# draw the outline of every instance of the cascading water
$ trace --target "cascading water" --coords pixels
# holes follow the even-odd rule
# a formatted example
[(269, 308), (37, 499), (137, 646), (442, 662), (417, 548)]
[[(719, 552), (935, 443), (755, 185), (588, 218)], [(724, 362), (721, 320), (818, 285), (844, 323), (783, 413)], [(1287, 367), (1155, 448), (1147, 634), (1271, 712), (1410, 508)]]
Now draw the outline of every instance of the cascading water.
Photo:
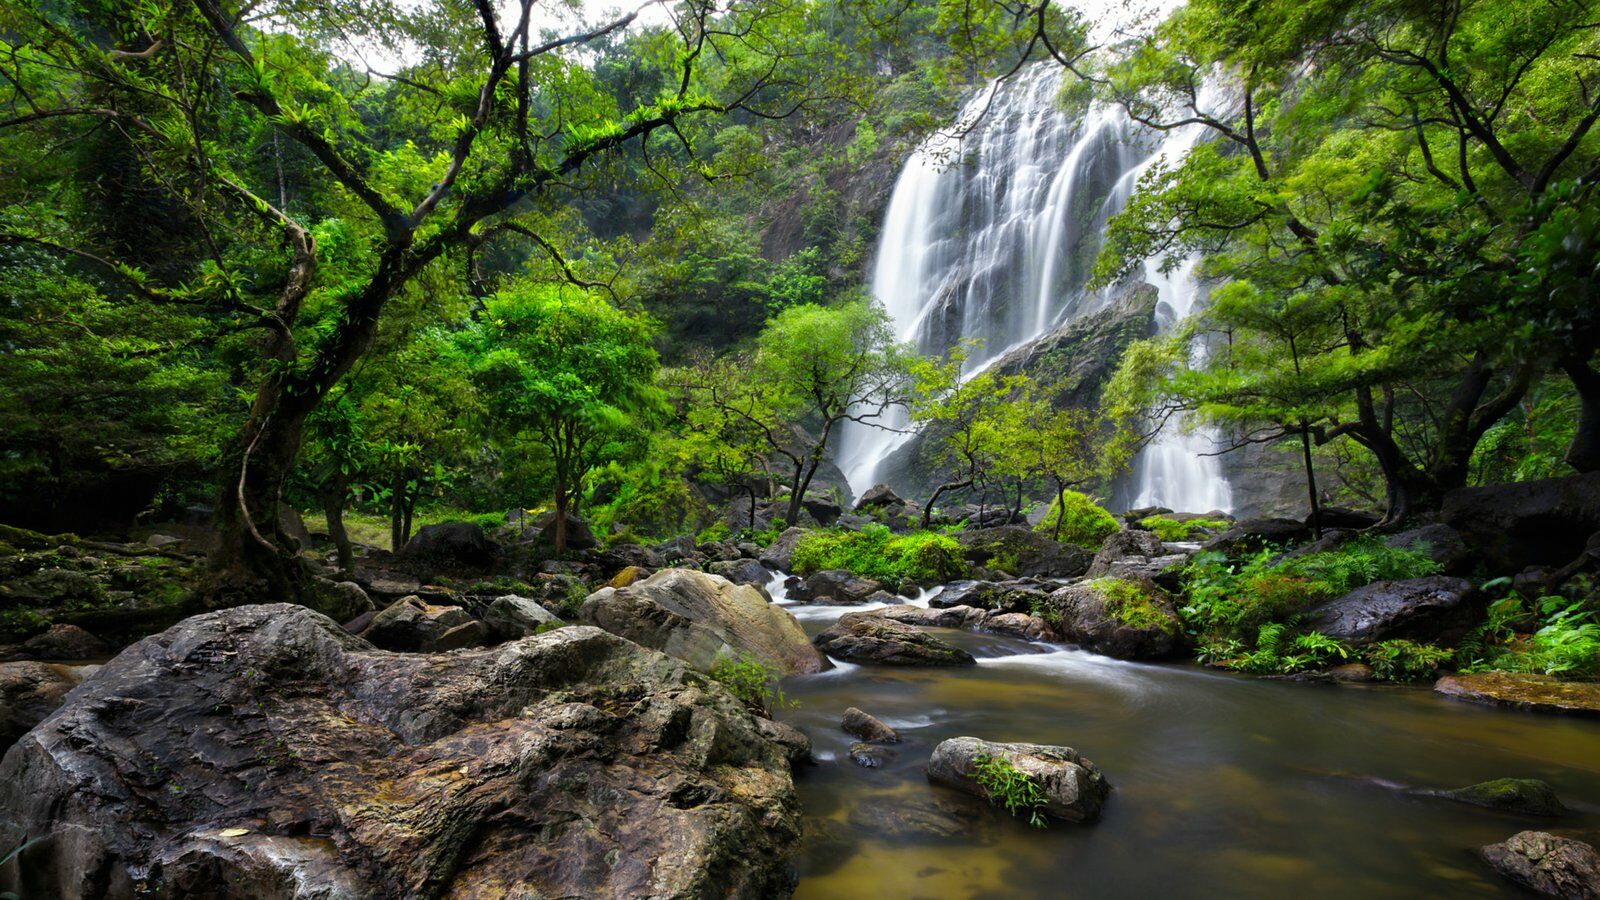
[[(892, 320), (898, 338), (929, 354), (942, 353), (966, 338), (983, 342), (969, 356), (969, 367), (976, 372), (1018, 346), (1046, 335), (1065, 321), (1104, 308), (1113, 292), (1086, 289), (1107, 220), (1124, 206), (1142, 172), (1158, 158), (1177, 159), (1199, 139), (1198, 127), (1161, 134), (1134, 125), (1118, 108), (1094, 104), (1075, 116), (1058, 106), (1063, 71), (1044, 62), (983, 90), (967, 104), (952, 132), (934, 135), (911, 156), (895, 184), (880, 237), (870, 287)], [(1135, 505), (1158, 504), (1184, 510), (1229, 509), (1228, 489), (1203, 431), (1185, 432), (1170, 426), (1135, 463)], [(884, 461), (911, 437), (903, 411), (884, 420), (887, 429), (853, 424), (842, 432), (836, 460), (857, 495), (881, 479)], [(1156, 259), (1146, 264), (1146, 278), (1160, 293), (1163, 329), (1191, 311), (1199, 292), (1191, 260), (1163, 274)]]

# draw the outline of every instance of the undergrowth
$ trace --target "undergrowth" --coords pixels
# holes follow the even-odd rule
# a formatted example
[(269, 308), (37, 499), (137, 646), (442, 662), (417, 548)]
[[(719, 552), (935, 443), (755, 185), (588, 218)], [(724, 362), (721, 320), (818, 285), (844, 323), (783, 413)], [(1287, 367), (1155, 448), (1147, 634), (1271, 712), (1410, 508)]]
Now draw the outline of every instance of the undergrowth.
[(768, 665), (752, 654), (743, 653), (736, 657), (726, 657), (716, 662), (709, 674), (712, 679), (720, 683), (749, 708), (764, 715), (770, 715), (778, 709), (793, 705), (777, 686), (780, 675), (777, 669)]
[(884, 525), (870, 524), (855, 532), (834, 529), (810, 532), (800, 539), (793, 556), (793, 568), (800, 575), (807, 576), (823, 570), (840, 569), (887, 583), (897, 583), (908, 580), (923, 584), (945, 583), (964, 577), (969, 569), (961, 546), (954, 538), (938, 532), (923, 531), (897, 536)]

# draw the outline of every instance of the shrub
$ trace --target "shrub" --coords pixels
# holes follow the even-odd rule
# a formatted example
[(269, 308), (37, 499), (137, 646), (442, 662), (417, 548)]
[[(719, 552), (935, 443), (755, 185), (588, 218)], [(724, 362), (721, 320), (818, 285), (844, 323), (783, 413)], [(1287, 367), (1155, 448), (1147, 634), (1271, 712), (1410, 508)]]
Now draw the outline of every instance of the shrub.
[(1035, 531), (1049, 535), (1060, 542), (1078, 545), (1092, 551), (1097, 551), (1105, 539), (1121, 529), (1116, 518), (1086, 495), (1075, 491), (1067, 491), (1059, 498), (1053, 499), (1044, 519), (1034, 527)]
[(834, 530), (814, 531), (806, 534), (797, 545), (792, 564), (797, 573), (806, 576), (825, 569), (843, 569), (858, 575), (893, 584), (908, 580), (924, 584), (943, 583), (962, 578), (969, 571), (962, 548), (956, 540), (942, 533), (925, 531), (902, 535), (893, 535), (886, 526), (870, 524), (857, 531)]
[[(1242, 652), (1244, 646), (1237, 641), (1227, 642), (1233, 654), (1213, 660), (1230, 668), (1254, 674), (1294, 674), (1299, 672), (1322, 669), (1349, 659), (1353, 652), (1347, 644), (1316, 631), (1291, 636), (1289, 628), (1282, 623), (1267, 623), (1258, 628), (1254, 651)], [(1217, 648), (1213, 645), (1205, 650), (1216, 654)]]
[(1453, 656), (1452, 651), (1430, 644), (1413, 642), (1409, 640), (1395, 639), (1376, 643), (1365, 649), (1364, 656), (1367, 662), (1373, 669), (1374, 676), (1382, 680), (1400, 682), (1410, 682), (1433, 676), (1443, 663)]
[(1193, 540), (1203, 537), (1209, 532), (1224, 530), (1232, 524), (1228, 520), (1220, 519), (1199, 518), (1181, 522), (1164, 516), (1155, 515), (1142, 518), (1138, 524), (1157, 535), (1163, 541), (1172, 542)]
[[(1464, 670), (1474, 671), (1495, 670), (1579, 678), (1600, 675), (1600, 615), (1586, 603), (1559, 596), (1546, 596), (1532, 602), (1532, 609), (1519, 597), (1512, 596), (1492, 603), (1485, 623), (1462, 643), (1456, 654), (1456, 662)], [(1537, 627), (1529, 636), (1519, 633), (1515, 626), (1526, 623), (1530, 618)]]
[(1423, 553), (1414, 550), (1389, 547), (1376, 537), (1365, 536), (1346, 543), (1333, 551), (1309, 554), (1284, 562), (1284, 568), (1298, 575), (1318, 581), (1326, 585), (1330, 593), (1340, 595), (1375, 581), (1390, 579), (1401, 580), (1436, 574), (1442, 569), (1439, 564)]
[(696, 537), (696, 542), (700, 544), (727, 541), (731, 536), (731, 531), (726, 522), (719, 520), (701, 530)]
[(991, 802), (1004, 808), (1018, 818), (1026, 817), (1029, 824), (1042, 829), (1049, 824), (1043, 814), (1046, 798), (1041, 787), (1029, 776), (1004, 757), (981, 754), (974, 758), (973, 776)]
[(737, 698), (752, 710), (768, 715), (790, 703), (777, 686), (777, 682), (780, 676), (777, 670), (750, 653), (743, 653), (736, 657), (725, 657), (717, 661), (709, 673), (711, 678), (724, 686)]
[(1121, 578), (1107, 577), (1097, 579), (1089, 584), (1105, 601), (1107, 610), (1117, 621), (1130, 627), (1145, 629), (1156, 629), (1170, 634), (1176, 632), (1176, 625), (1152, 600), (1144, 586), (1137, 582)]

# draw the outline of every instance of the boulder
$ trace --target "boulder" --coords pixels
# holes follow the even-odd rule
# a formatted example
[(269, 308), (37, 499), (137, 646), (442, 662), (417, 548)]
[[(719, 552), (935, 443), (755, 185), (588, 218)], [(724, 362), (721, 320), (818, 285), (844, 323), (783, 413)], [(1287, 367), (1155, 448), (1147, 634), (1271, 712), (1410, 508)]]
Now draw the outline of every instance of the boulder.
[[(597, 547), (599, 543), (588, 521), (568, 511), (565, 521), (565, 533), (567, 550), (588, 550)], [(546, 548), (553, 548), (555, 544), (556, 530), (554, 526), (556, 514), (553, 510), (539, 516), (534, 522), (533, 527), (524, 533), (524, 539), (533, 541), (535, 545)]]
[(499, 640), (514, 640), (535, 634), (543, 626), (559, 624), (561, 620), (554, 614), (532, 599), (515, 595), (504, 595), (494, 599), (484, 612), (484, 623)]
[(877, 507), (904, 505), (905, 500), (886, 484), (877, 484), (865, 491), (855, 505), (855, 510), (867, 510)]
[(722, 577), (736, 584), (744, 584), (764, 588), (772, 579), (772, 572), (755, 559), (738, 559), (714, 562), (707, 565), (706, 570), (712, 574)]
[(1147, 557), (1160, 556), (1166, 553), (1163, 543), (1159, 537), (1151, 531), (1140, 529), (1125, 529), (1112, 534), (1103, 541), (1086, 574), (1093, 577), (1105, 574), (1105, 570), (1112, 562), (1131, 557)]
[(315, 583), (315, 598), (308, 597), (307, 605), (339, 621), (345, 621), (369, 612), (373, 612), (377, 607), (364, 589), (358, 584), (352, 581), (335, 582), (319, 578)]
[(1201, 549), (1234, 555), (1254, 553), (1268, 546), (1289, 547), (1311, 539), (1311, 531), (1303, 521), (1284, 518), (1253, 518), (1239, 521), (1226, 531), (1205, 542)]
[(1171, 553), (1155, 533), (1137, 529), (1129, 529), (1115, 533), (1106, 539), (1086, 572), (1087, 577), (1096, 578), (1106, 576), (1154, 581), (1165, 589), (1175, 591), (1181, 589), (1181, 572), (1189, 557), (1184, 553)]
[(29, 638), (14, 650), (0, 658), (60, 661), (79, 661), (103, 659), (112, 655), (111, 647), (78, 626), (58, 623), (50, 627), (46, 632)]
[(811, 574), (798, 589), (789, 592), (792, 599), (805, 602), (844, 605), (853, 605), (867, 602), (873, 594), (882, 591), (883, 585), (878, 581), (854, 575), (846, 570), (824, 570)]
[(648, 548), (668, 564), (692, 558), (697, 554), (698, 548), (692, 537), (686, 535), (653, 545)]
[(1559, 713), (1600, 718), (1600, 683), (1563, 681), (1553, 676), (1499, 672), (1442, 676), (1434, 685), (1434, 692), (1455, 699), (1536, 712)]
[(868, 743), (899, 743), (901, 738), (894, 729), (876, 718), (855, 707), (848, 707), (842, 716), (841, 727), (846, 733)]
[(152, 548), (157, 549), (169, 548), (183, 543), (183, 539), (172, 535), (153, 533), (146, 537), (145, 543)]
[(794, 887), (787, 863), (799, 839), (799, 813), (786, 749), (768, 737), (742, 703), (681, 663), (592, 628), (570, 627), (494, 649), (427, 657), (381, 652), (305, 607), (276, 603), (199, 615), (127, 649), (72, 695), (67, 704), (22, 739), (0, 764), (0, 847), (38, 839), (0, 870), (0, 888), (28, 897), (93, 898), (236, 896), (256, 898), (586, 896), (781, 896)]
[(1563, 815), (1567, 809), (1545, 781), (1533, 779), (1505, 778), (1492, 780), (1452, 790), (1430, 792), (1429, 795), (1472, 805), (1523, 815), (1554, 817)]
[(1441, 566), (1444, 575), (1464, 575), (1470, 573), (1477, 561), (1475, 554), (1466, 544), (1460, 532), (1448, 525), (1435, 523), (1396, 533), (1385, 539), (1385, 544), (1391, 548), (1416, 550), (1428, 556)]
[(478, 524), (467, 522), (452, 522), (424, 526), (405, 544), (398, 555), (403, 560), (458, 570), (479, 571), (491, 568), (498, 562), (502, 548), (487, 536)]
[(809, 529), (798, 527), (790, 527), (781, 533), (766, 549), (759, 557), (759, 561), (768, 568), (781, 572), (789, 572), (792, 568), (794, 552), (800, 540), (808, 533)]
[(620, 571), (607, 582), (607, 586), (615, 588), (622, 588), (627, 587), (640, 580), (649, 577), (652, 571), (642, 567), (629, 565)]
[(1156, 585), (1147, 581), (1106, 578), (1082, 582), (1059, 589), (1048, 597), (1050, 612), (1045, 617), (1063, 639), (1095, 652), (1121, 659), (1153, 659), (1169, 657), (1180, 648), (1181, 624), (1172, 599)]
[(895, 757), (894, 751), (880, 744), (857, 742), (852, 744), (849, 750), (849, 757), (856, 765), (865, 768), (879, 768)]
[(925, 608), (906, 604), (892, 606), (872, 611), (872, 614), (904, 624), (921, 627), (937, 627), (974, 630), (990, 615), (989, 610), (968, 606), (960, 606), (940, 608)]
[(844, 510), (838, 502), (830, 497), (808, 494), (802, 501), (802, 507), (821, 525), (825, 527), (834, 524), (838, 519)]
[(1500, 843), (1483, 846), (1479, 852), (1481, 858), (1500, 875), (1536, 893), (1568, 900), (1595, 900), (1600, 897), (1600, 852), (1591, 845), (1575, 840), (1537, 831), (1523, 831)]
[(1059, 639), (1059, 634), (1046, 620), (1039, 616), (1020, 612), (991, 612), (982, 619), (977, 627), (984, 631), (1012, 636), (1031, 641), (1051, 641)]
[(1307, 613), (1307, 627), (1356, 646), (1397, 638), (1453, 644), (1481, 619), (1483, 605), (1480, 592), (1467, 580), (1448, 576), (1427, 576), (1414, 579), (1376, 582), (1357, 589), (1341, 597), (1314, 605)]
[(846, 615), (815, 639), (816, 646), (828, 655), (851, 662), (882, 665), (922, 667), (975, 665), (976, 661), (969, 653), (915, 627), (876, 614), (856, 612)]
[(1446, 493), (1440, 520), (1456, 529), (1493, 574), (1512, 574), (1534, 565), (1563, 566), (1583, 552), (1588, 535), (1600, 530), (1600, 471), (1575, 476), (1459, 489)]
[(0, 663), (0, 754), (58, 708), (70, 691), (96, 670), (99, 666), (76, 666), (30, 661)]
[(431, 652), (439, 649), (440, 638), (452, 628), (473, 621), (472, 616), (464, 609), (454, 606), (430, 604), (415, 595), (398, 600), (377, 614), (360, 636), (378, 647), (389, 650), (408, 652)]
[(1042, 577), (1078, 577), (1086, 572), (1093, 558), (1088, 551), (1073, 545), (1063, 544), (1023, 526), (1005, 526), (964, 532), (957, 536), (968, 560), (978, 565), (1000, 569), (1013, 576)]
[(927, 767), (929, 780), (978, 796), (992, 799), (977, 778), (980, 763), (985, 760), (1003, 759), (1028, 777), (1043, 793), (1044, 803), (1037, 811), (1047, 817), (1069, 822), (1086, 823), (1098, 819), (1111, 786), (1093, 763), (1069, 747), (1026, 743), (996, 743), (973, 737), (957, 737), (943, 741), (934, 749)]
[(668, 568), (624, 589), (604, 588), (587, 597), (578, 612), (579, 621), (591, 624), (682, 660), (707, 673), (721, 660), (748, 652), (786, 675), (818, 672), (828, 667), (826, 659), (809, 643), (801, 626), (791, 613), (769, 602), (762, 592), (749, 585), (736, 585), (724, 578), (694, 570)]
[(602, 552), (595, 554), (594, 559), (601, 568), (608, 572), (618, 572), (630, 566), (653, 570), (665, 566), (665, 560), (658, 554), (636, 543), (619, 543)]

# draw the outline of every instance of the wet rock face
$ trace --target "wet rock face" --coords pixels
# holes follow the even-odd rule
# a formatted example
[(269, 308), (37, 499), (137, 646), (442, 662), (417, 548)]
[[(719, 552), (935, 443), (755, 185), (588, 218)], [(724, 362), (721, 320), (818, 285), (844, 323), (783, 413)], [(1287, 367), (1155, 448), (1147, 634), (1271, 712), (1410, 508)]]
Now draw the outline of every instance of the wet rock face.
[(981, 797), (990, 797), (977, 777), (983, 760), (1003, 760), (1025, 775), (1041, 789), (1045, 802), (1038, 810), (1047, 817), (1070, 822), (1088, 823), (1098, 818), (1111, 787), (1094, 763), (1069, 747), (1023, 743), (997, 743), (971, 737), (958, 737), (943, 741), (934, 750), (927, 767), (929, 780)]
[(1121, 579), (1105, 579), (1070, 585), (1050, 594), (1048, 601), (1054, 615), (1047, 618), (1063, 639), (1095, 652), (1121, 659), (1156, 659), (1172, 656), (1178, 649), (1182, 626), (1171, 598), (1152, 582)]
[(1453, 790), (1433, 792), (1432, 796), (1523, 815), (1556, 817), (1565, 814), (1566, 809), (1551, 787), (1546, 782), (1536, 779), (1503, 778), (1484, 782)]
[(1539, 894), (1573, 900), (1592, 900), (1600, 897), (1600, 851), (1586, 843), (1537, 831), (1523, 831), (1503, 842), (1482, 847), (1479, 852), (1484, 861), (1499, 874)]
[(159, 896), (201, 896), (226, 883), (250, 897), (777, 896), (792, 888), (787, 861), (799, 838), (798, 815), (787, 751), (728, 692), (676, 661), (592, 628), (572, 627), (491, 649), (432, 656), (382, 653), (304, 607), (276, 603), (193, 617), (124, 651), (0, 762), (0, 845), (14, 847), (23, 835), (43, 838), (0, 870), (0, 888), (28, 897), (131, 898), (139, 890)]
[(1230, 555), (1253, 553), (1267, 546), (1291, 546), (1309, 540), (1313, 532), (1301, 520), (1282, 518), (1258, 518), (1239, 521), (1222, 534), (1212, 538), (1203, 544), (1203, 550), (1220, 552)]
[(1600, 684), (1592, 683), (1563, 681), (1552, 676), (1498, 672), (1450, 675), (1435, 682), (1434, 691), (1445, 696), (1461, 700), (1537, 712), (1558, 713), (1600, 718)]
[(75, 666), (29, 661), (0, 663), (0, 753), (9, 747), (61, 705), (68, 692), (96, 670), (99, 666)]
[(1384, 540), (1387, 546), (1399, 549), (1412, 549), (1423, 553), (1439, 564), (1446, 575), (1464, 575), (1470, 573), (1477, 559), (1458, 531), (1450, 526), (1436, 523), (1397, 533)]
[(1187, 554), (1169, 552), (1159, 537), (1149, 531), (1129, 529), (1115, 533), (1106, 539), (1087, 570), (1087, 576), (1093, 578), (1107, 576), (1153, 580), (1165, 588), (1176, 591), (1179, 587), (1182, 568), (1189, 558)]
[(1450, 643), (1460, 638), (1478, 621), (1483, 611), (1482, 596), (1468, 580), (1446, 576), (1429, 576), (1407, 580), (1374, 582), (1341, 597), (1315, 605), (1308, 613), (1310, 628), (1357, 646), (1384, 640), (1399, 638)]
[(881, 665), (924, 667), (976, 665), (976, 660), (965, 651), (915, 627), (877, 615), (857, 612), (846, 615), (815, 639), (816, 646), (830, 656), (852, 662)]
[(827, 660), (812, 646), (798, 622), (790, 612), (770, 603), (761, 591), (751, 585), (737, 585), (721, 577), (687, 569), (665, 569), (624, 589), (603, 588), (584, 601), (577, 618), (682, 660), (706, 673), (720, 660), (748, 652), (787, 675), (812, 673), (828, 668)]
[(898, 743), (902, 739), (894, 729), (875, 717), (855, 707), (848, 707), (843, 715), (841, 725), (845, 732), (867, 743)]
[(874, 594), (882, 591), (883, 585), (875, 580), (858, 576), (844, 570), (822, 570), (806, 578), (805, 582), (790, 594), (792, 599), (805, 602), (845, 605), (854, 605), (867, 602)]

